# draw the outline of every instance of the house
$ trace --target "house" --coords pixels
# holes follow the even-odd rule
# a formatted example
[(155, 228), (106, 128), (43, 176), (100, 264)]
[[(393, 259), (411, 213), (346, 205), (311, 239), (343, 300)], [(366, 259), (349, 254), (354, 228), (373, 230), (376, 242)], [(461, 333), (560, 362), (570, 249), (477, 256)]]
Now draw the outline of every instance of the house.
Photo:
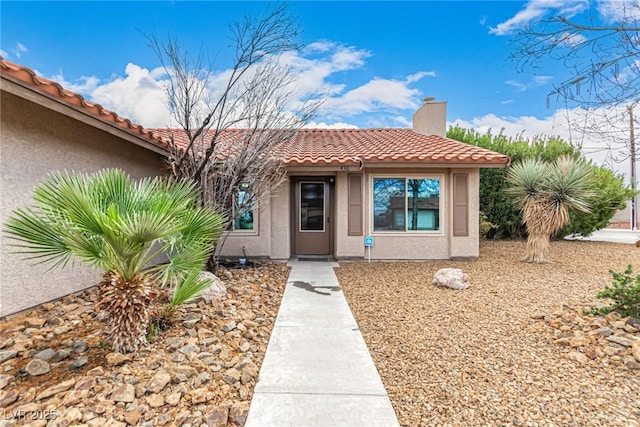
[[(446, 103), (427, 99), (413, 117), (413, 129), (301, 129), (283, 152), (287, 173), (285, 182), (234, 223), (224, 247), (224, 255), (241, 257), (244, 248), (248, 256), (280, 260), (302, 255), (329, 256), (342, 259), (411, 260), (452, 259), (475, 259), (479, 253), (479, 169), (483, 167), (501, 168), (509, 164), (508, 156), (446, 138)], [(89, 172), (108, 167), (120, 167), (135, 177), (151, 176), (166, 173), (163, 159), (167, 152), (168, 129), (145, 129), (63, 88), (56, 83), (40, 77), (25, 67), (1, 59), (2, 95), (1, 109), (2, 181), (2, 223), (14, 208), (29, 204), (31, 189), (51, 171), (62, 169)], [(82, 267), (73, 271), (51, 272), (40, 266), (32, 268), (9, 251), (7, 238), (2, 236), (2, 294), (1, 316), (97, 283), (96, 274)], [(225, 139), (232, 141), (242, 130), (229, 130)], [(365, 237), (373, 238), (373, 247), (365, 247)], [(252, 190), (248, 187), (240, 189), (238, 198)], [(180, 131), (173, 131), (176, 141), (180, 143)]]
[[(138, 178), (166, 173), (164, 158), (165, 148), (163, 141), (141, 127), (93, 103), (49, 80), (38, 77), (31, 69), (0, 59), (0, 221), (3, 225), (13, 209), (31, 204), (32, 189), (45, 179), (49, 173), (58, 170), (92, 172), (109, 167), (123, 168), (132, 176)], [(25, 261), (22, 255), (13, 253), (15, 242), (2, 234), (0, 238), (0, 317), (87, 288), (99, 282), (101, 275), (84, 265), (76, 264), (73, 269), (51, 270), (45, 265), (34, 265), (35, 261)]]
[[(331, 256), (340, 259), (355, 259), (398, 260), (475, 259), (479, 251), (479, 167), (505, 167), (509, 162), (508, 156), (446, 138), (446, 103), (427, 99), (413, 117), (413, 129), (301, 129), (287, 147), (282, 148), (288, 179), (245, 218), (230, 234), (224, 245), (224, 254), (241, 257), (245, 247), (248, 256), (282, 260), (301, 255)], [(187, 146), (188, 140), (181, 130), (151, 129), (153, 133), (167, 138), (171, 133), (178, 146)], [(242, 130), (228, 130), (224, 140), (242, 140)], [(373, 247), (367, 249), (363, 243), (366, 236), (373, 237)]]

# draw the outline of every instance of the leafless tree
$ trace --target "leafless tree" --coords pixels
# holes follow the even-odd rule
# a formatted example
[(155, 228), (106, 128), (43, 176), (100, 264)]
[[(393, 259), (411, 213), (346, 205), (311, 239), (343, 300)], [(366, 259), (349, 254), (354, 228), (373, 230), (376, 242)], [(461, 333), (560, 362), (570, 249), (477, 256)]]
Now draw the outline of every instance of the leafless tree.
[[(634, 111), (640, 102), (640, 0), (622, 0), (609, 3), (615, 12), (615, 17), (609, 25), (596, 17), (598, 4), (591, 2), (587, 13), (577, 15), (569, 19), (561, 16), (544, 17), (533, 22), (517, 32), (513, 41), (514, 49), (509, 59), (515, 60), (519, 69), (531, 68), (538, 69), (548, 59), (563, 63), (571, 76), (556, 86), (549, 96), (557, 96), (567, 109), (577, 107), (574, 112), (582, 112), (580, 119), (569, 122), (570, 127), (593, 140), (598, 140), (601, 147), (585, 147), (590, 150), (606, 150), (609, 161), (620, 162), (628, 160), (631, 164), (631, 188), (635, 191), (636, 185), (635, 165), (639, 156), (635, 147), (634, 134), (635, 121)], [(637, 196), (632, 203), (632, 214), (634, 218), (637, 201)], [(635, 227), (635, 218), (631, 224)]]
[[(319, 102), (310, 97), (300, 102), (295, 102), (295, 85), (297, 77), (290, 67), (280, 61), (280, 54), (300, 48), (295, 41), (299, 29), (283, 3), (267, 9), (264, 15), (256, 17), (248, 16), (230, 27), (234, 61), (227, 72), (214, 76), (211, 62), (205, 62), (203, 53), (195, 57), (183, 52), (175, 40), (162, 41), (157, 35), (149, 37), (152, 46), (169, 76), (167, 91), (170, 110), (181, 130), (170, 134), (172, 152), (168, 162), (175, 176), (195, 181), (201, 190), (202, 202), (225, 213), (231, 228), (234, 221), (248, 213), (285, 180), (283, 149), (303, 126), (315, 115)], [(226, 235), (218, 243), (210, 268), (215, 269)]]
[[(532, 68), (537, 69), (548, 59), (560, 62), (569, 70), (571, 76), (554, 88), (553, 94), (557, 94), (566, 100), (587, 109), (621, 105), (636, 102), (640, 97), (640, 0), (628, 0), (614, 3), (619, 7), (616, 23), (609, 25), (599, 25), (595, 19), (594, 3), (588, 14), (582, 14), (570, 19), (560, 16), (544, 17), (517, 31), (513, 41), (514, 48), (510, 58), (516, 62), (519, 69)], [(578, 16), (586, 18), (579, 21)]]

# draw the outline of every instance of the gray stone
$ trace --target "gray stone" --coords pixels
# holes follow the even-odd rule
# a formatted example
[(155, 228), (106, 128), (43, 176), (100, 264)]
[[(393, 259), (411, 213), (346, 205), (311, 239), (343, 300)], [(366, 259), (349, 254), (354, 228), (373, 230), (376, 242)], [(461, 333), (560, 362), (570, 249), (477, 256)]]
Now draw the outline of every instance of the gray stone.
[(5, 408), (12, 404), (18, 399), (19, 395), (18, 391), (15, 389), (11, 389), (13, 390), (4, 391), (0, 391), (0, 408)]
[(111, 395), (111, 399), (115, 402), (122, 402), (129, 403), (134, 401), (135, 397), (135, 389), (133, 385), (129, 384), (120, 384), (113, 388)]
[(37, 359), (48, 361), (49, 360), (54, 356), (56, 352), (52, 349), (51, 348), (47, 348), (37, 353), (34, 357)]
[(208, 304), (210, 304), (214, 301), (219, 301), (227, 296), (227, 290), (225, 286), (221, 280), (216, 276), (212, 272), (204, 271), (200, 273), (199, 279), (211, 280), (212, 282), (210, 286), (201, 294), (201, 298)]
[(66, 359), (70, 356), (71, 353), (68, 350), (62, 349), (55, 352), (51, 359), (51, 362), (56, 363)]
[(198, 373), (196, 369), (190, 366), (186, 365), (180, 365), (175, 368), (176, 375), (177, 374), (181, 374), (187, 376), (185, 377), (190, 377), (194, 376)]
[(36, 376), (43, 375), (51, 371), (49, 364), (45, 361), (38, 359), (32, 359), (27, 365), (25, 369), (29, 375)]
[(223, 376), (223, 379), (226, 383), (231, 385), (239, 381), (241, 377), (241, 372), (234, 368), (231, 368), (226, 371)]
[(204, 416), (203, 420), (205, 424), (209, 427), (223, 427), (227, 426), (229, 414), (229, 409), (225, 406), (220, 405), (215, 407), (206, 414)]
[(625, 347), (630, 347), (633, 345), (634, 341), (628, 338), (620, 336), (614, 335), (607, 337), (607, 340), (613, 343), (618, 344)]
[(74, 361), (69, 365), (69, 369), (72, 370), (78, 370), (82, 368), (86, 365), (88, 364), (88, 358), (86, 357), (80, 357)]
[(199, 387), (203, 384), (205, 384), (209, 382), (211, 378), (210, 374), (207, 372), (202, 372), (200, 373), (199, 373), (194, 381), (194, 387)]
[(244, 401), (242, 402), (237, 402), (232, 405), (229, 411), (229, 420), (234, 423), (241, 426), (245, 424), (248, 415), (249, 409), (249, 402)]
[(0, 351), (0, 363), (2, 363), (6, 361), (14, 358), (18, 356), (18, 352), (14, 350), (3, 350), (5, 351)]
[(187, 345), (182, 347), (178, 350), (180, 353), (187, 354), (193, 353), (198, 351), (199, 349), (199, 347), (194, 344), (189, 344)]
[(72, 345), (72, 351), (77, 354), (83, 353), (87, 351), (88, 347), (88, 343), (82, 340), (75, 340)]
[(201, 316), (197, 315), (190, 315), (182, 322), (183, 326), (187, 328), (191, 328), (195, 326), (201, 319)]
[(470, 283), (467, 274), (460, 269), (454, 268), (442, 268), (437, 271), (434, 276), (432, 282), (433, 285), (458, 290), (466, 289), (470, 287)]
[(237, 326), (236, 322), (234, 321), (230, 321), (228, 322), (222, 326), (222, 330), (225, 332), (229, 332), (236, 328)]
[(0, 390), (4, 389), (6, 386), (14, 381), (15, 381), (15, 377), (12, 375), (4, 374), (0, 374)]
[(170, 381), (171, 377), (169, 373), (163, 370), (161, 370), (154, 375), (149, 382), (146, 387), (147, 390), (152, 393), (160, 393)]

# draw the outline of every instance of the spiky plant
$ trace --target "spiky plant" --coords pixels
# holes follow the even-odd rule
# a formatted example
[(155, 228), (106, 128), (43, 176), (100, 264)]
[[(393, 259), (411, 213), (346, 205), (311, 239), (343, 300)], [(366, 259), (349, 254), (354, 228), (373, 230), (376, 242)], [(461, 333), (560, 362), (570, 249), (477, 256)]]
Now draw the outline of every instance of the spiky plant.
[[(105, 272), (99, 287), (101, 298), (100, 304), (108, 311), (108, 339), (114, 351), (131, 353), (144, 345), (154, 296), (160, 287), (176, 287), (190, 293), (184, 301), (202, 291), (204, 286), (189, 286), (189, 277), (201, 271), (213, 248), (213, 244), (223, 230), (224, 218), (212, 210), (196, 206), (197, 190), (192, 183), (155, 178), (146, 178), (134, 183), (122, 170), (108, 169), (91, 175), (57, 172), (34, 190), (34, 206), (16, 210), (5, 224), (5, 232), (22, 243), (15, 245), (30, 258), (53, 264), (51, 268), (62, 268), (74, 257)], [(187, 287), (182, 286), (187, 277)], [(174, 304), (180, 303), (174, 297)]]
[(507, 180), (512, 186), (507, 190), (513, 197), (514, 204), (522, 210), (523, 222), (526, 226), (528, 235), (527, 244), (527, 255), (522, 261), (540, 263), (548, 262), (548, 255), (550, 244), (550, 237), (569, 223), (570, 218), (569, 213), (571, 209), (589, 212), (589, 199), (593, 196), (590, 189), (591, 181), (591, 169), (588, 163), (564, 155), (552, 163), (547, 163), (537, 159), (528, 159), (514, 165), (510, 169), (507, 174)]

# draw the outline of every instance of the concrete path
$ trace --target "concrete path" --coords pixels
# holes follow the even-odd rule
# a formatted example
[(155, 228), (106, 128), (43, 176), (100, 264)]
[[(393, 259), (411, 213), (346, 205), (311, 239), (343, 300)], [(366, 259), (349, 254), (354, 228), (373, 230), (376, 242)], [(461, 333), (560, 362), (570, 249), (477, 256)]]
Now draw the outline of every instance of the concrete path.
[(379, 375), (333, 271), (335, 263), (318, 261), (290, 261), (291, 270), (288, 282), (269, 343), (249, 411), (246, 427), (296, 426), (321, 427), (348, 426), (352, 427), (399, 426), (396, 416)]
[(576, 236), (569, 236), (564, 239), (571, 240), (576, 240), (597, 241), (619, 243), (635, 244), (640, 238), (640, 231), (636, 231), (617, 229), (608, 229), (604, 229), (598, 230), (586, 237)]

